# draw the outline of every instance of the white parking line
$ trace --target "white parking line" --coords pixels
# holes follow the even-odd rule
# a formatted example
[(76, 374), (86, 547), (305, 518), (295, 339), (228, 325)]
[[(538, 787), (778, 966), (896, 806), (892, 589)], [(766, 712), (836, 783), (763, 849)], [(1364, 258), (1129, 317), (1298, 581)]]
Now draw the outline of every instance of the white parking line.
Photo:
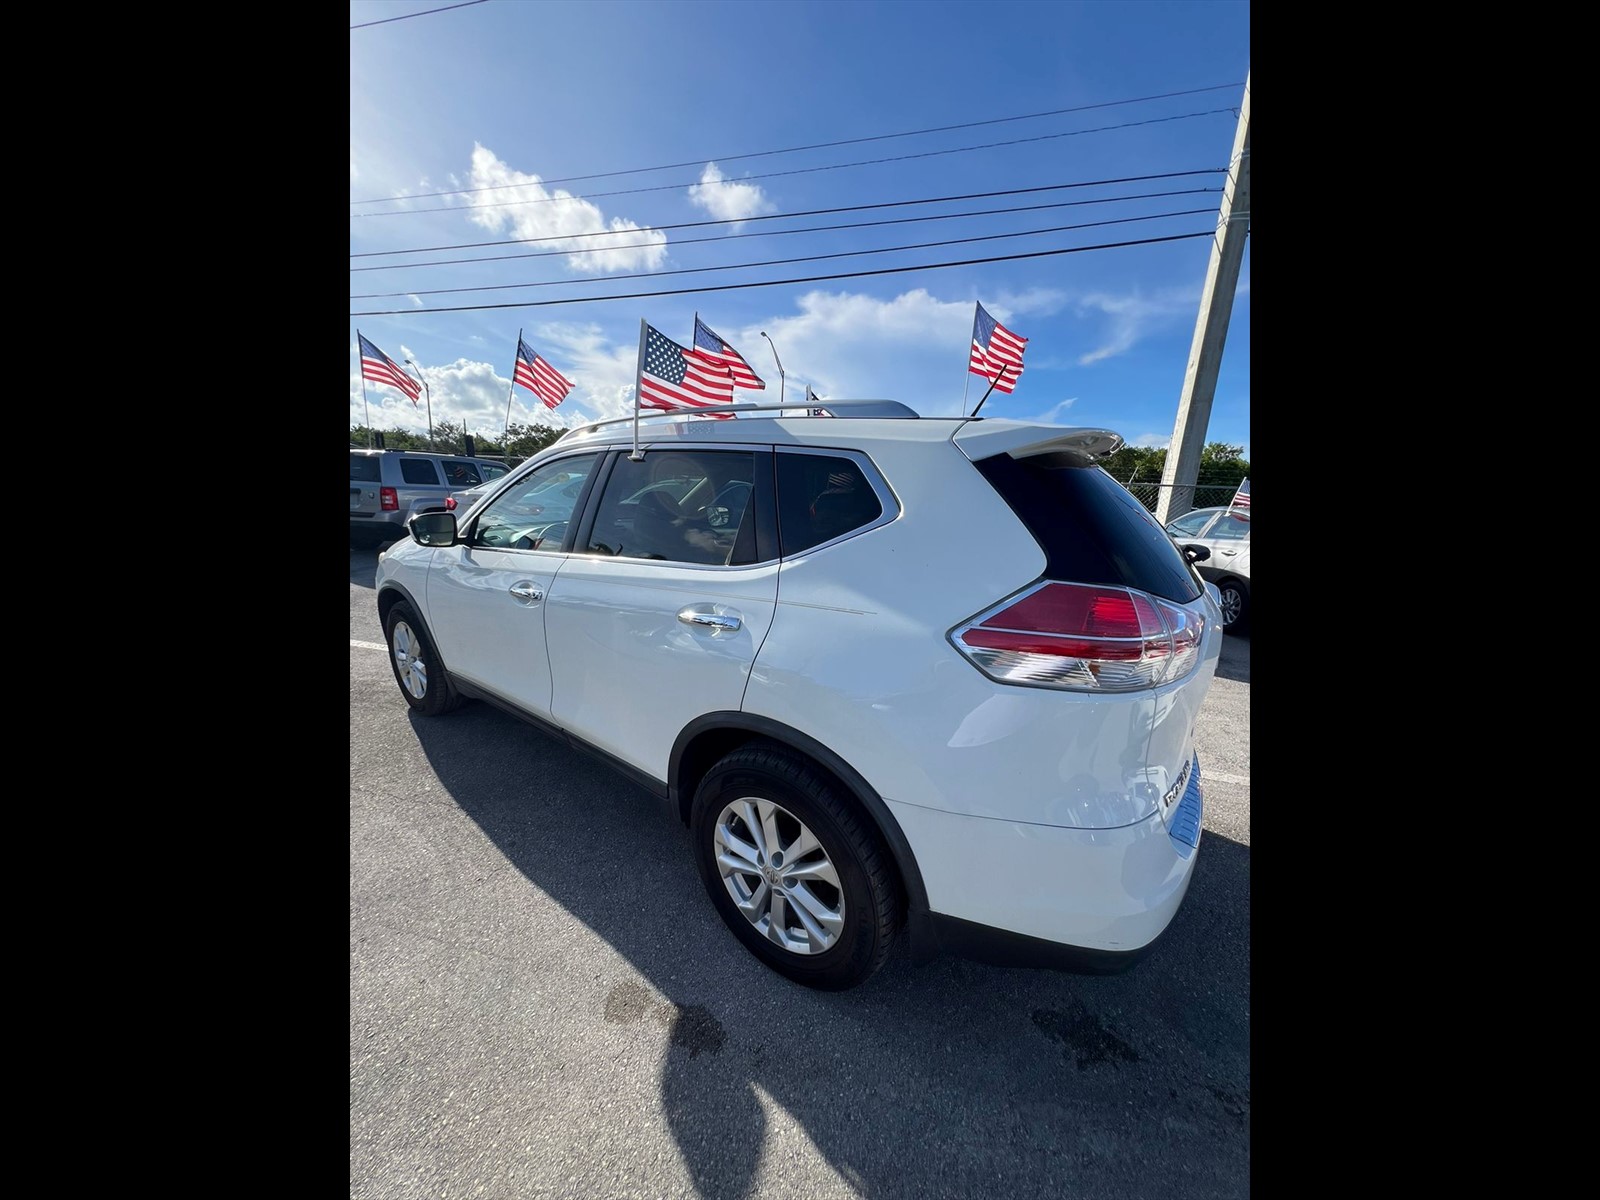
[(351, 639), (350, 646), (381, 651), (386, 651), (387, 647), (383, 644)]

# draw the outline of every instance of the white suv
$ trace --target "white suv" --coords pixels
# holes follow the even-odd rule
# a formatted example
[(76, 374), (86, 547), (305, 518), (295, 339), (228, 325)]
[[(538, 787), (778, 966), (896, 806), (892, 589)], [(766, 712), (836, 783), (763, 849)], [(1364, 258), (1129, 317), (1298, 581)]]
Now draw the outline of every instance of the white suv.
[[(973, 418), (925, 418), (894, 402), (829, 402), (830, 416), (787, 416), (770, 406), (736, 406), (737, 420), (662, 414), (575, 429), (495, 485), (468, 510), (421, 515), (379, 562), (375, 594), (401, 694), (418, 714), (440, 715), (467, 699), (487, 700), (595, 753), (671, 804), (688, 825), (698, 869), (720, 917), (754, 954), (790, 978), (817, 988), (850, 988), (878, 970), (903, 927), (916, 963), (946, 952), (993, 962), (1113, 972), (1136, 960), (1170, 924), (1189, 886), (1200, 838), (1202, 799), (1193, 728), (1221, 649), (1220, 610), (1163, 527), (1095, 462), (1122, 444), (1116, 433)], [(581, 480), (573, 509), (556, 522), (537, 498)]]

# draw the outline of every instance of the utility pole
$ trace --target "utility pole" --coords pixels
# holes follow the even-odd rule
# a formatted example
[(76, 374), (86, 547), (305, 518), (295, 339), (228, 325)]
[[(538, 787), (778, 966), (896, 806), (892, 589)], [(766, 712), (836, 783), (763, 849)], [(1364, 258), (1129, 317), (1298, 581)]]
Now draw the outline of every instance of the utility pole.
[(1234, 146), (1219, 216), (1219, 231), (1214, 241), (1175, 425), (1158, 494), (1156, 518), (1163, 525), (1193, 509), (1193, 495), (1249, 225), (1249, 132), (1250, 110), (1249, 78), (1247, 74)]

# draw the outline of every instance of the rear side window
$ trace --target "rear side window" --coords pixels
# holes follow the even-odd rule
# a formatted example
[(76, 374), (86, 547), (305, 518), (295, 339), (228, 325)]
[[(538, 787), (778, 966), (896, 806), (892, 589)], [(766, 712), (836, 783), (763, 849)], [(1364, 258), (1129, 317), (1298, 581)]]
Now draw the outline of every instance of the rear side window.
[(380, 459), (376, 456), (352, 454), (350, 458), (350, 478), (352, 482), (380, 483), (381, 479)]
[(438, 485), (439, 479), (432, 461), (424, 459), (401, 459), (400, 464), (402, 481), (407, 484), (424, 485)]
[(778, 511), (782, 555), (796, 555), (817, 545), (873, 523), (884, 513), (880, 501), (858, 465), (846, 457), (785, 452), (777, 455)]
[(1002, 453), (976, 462), (976, 466), (1029, 530), (1047, 555), (1046, 577), (1059, 581), (1130, 587), (1185, 604), (1202, 594), (1171, 536), (1136, 498), (1100, 468), (1061, 464), (1060, 460), (1014, 459)]

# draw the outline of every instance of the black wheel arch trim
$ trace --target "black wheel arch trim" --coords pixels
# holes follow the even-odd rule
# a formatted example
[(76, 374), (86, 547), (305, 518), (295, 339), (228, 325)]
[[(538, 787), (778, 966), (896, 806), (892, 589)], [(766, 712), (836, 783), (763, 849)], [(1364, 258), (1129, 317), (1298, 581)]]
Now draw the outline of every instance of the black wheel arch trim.
[(926, 890), (915, 856), (896, 818), (876, 790), (846, 760), (817, 739), (773, 719), (737, 711), (719, 711), (702, 715), (686, 725), (675, 740), (668, 763), (669, 799), (686, 824), (692, 795), (685, 795), (680, 785), (685, 753), (690, 743), (705, 733), (727, 730), (744, 731), (788, 747), (812, 758), (840, 780), (873, 821), (890, 851), (906, 893), (906, 924), (913, 962), (922, 965), (941, 954), (940, 939), (931, 918)]

